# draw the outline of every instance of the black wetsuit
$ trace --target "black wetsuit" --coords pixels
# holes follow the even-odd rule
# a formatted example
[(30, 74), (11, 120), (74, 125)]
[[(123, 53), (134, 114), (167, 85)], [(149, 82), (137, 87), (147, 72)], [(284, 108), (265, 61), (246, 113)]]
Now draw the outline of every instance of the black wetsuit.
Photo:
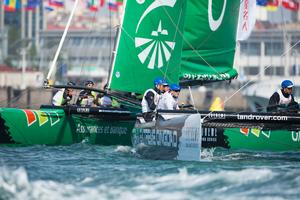
[[(143, 113), (143, 118), (144, 118), (146, 122), (152, 121), (155, 116), (155, 114), (154, 110), (156, 109), (157, 105), (156, 105), (154, 100), (155, 98), (155, 94), (153, 92), (149, 91), (145, 94), (145, 99), (147, 102), (149, 107), (152, 112), (147, 112)], [(159, 95), (161, 92), (161, 91), (155, 87), (154, 89)]]

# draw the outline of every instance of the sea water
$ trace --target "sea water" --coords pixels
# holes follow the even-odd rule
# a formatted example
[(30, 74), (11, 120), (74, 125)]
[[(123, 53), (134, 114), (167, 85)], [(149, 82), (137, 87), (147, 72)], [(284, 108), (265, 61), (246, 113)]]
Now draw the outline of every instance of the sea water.
[(156, 199), (237, 199), (300, 199), (300, 153), (240, 152), (218, 150), (204, 150), (202, 162), (151, 160), (144, 159), (137, 155), (131, 147), (117, 146), (103, 147), (83, 143), (70, 146), (58, 146), (54, 147), (44, 146), (18, 147), (0, 147), (0, 199), (18, 199), (22, 200), (31, 199), (35, 200), (86, 199), (90, 200), (107, 199), (127, 199), (131, 200)]

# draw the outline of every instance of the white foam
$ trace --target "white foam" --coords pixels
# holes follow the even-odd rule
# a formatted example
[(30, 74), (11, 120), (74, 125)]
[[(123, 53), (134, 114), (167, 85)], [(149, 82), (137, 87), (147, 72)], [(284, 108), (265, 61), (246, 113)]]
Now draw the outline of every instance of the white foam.
[(117, 148), (113, 151), (117, 152), (130, 153), (132, 148), (129, 146), (117, 146)]
[(159, 177), (145, 177), (143, 180), (153, 184), (157, 183), (157, 187), (164, 187), (168, 185), (172, 184), (177, 187), (185, 188), (189, 188), (204, 185), (213, 182), (217, 181), (221, 181), (229, 183), (235, 185), (240, 185), (246, 183), (252, 182), (254, 183), (262, 181), (262, 182), (270, 179), (276, 175), (275, 173), (268, 169), (245, 169), (238, 171), (229, 171), (223, 170), (216, 173), (211, 173), (211, 172), (203, 174), (189, 174), (186, 168), (179, 169), (179, 174), (172, 174)]
[[(277, 174), (268, 169), (260, 169), (254, 168), (238, 170), (222, 170), (218, 172), (196, 173), (189, 173), (188, 169), (184, 167), (179, 169), (179, 172), (160, 176), (146, 175), (132, 178), (130, 182), (134, 182), (133, 186), (124, 185), (120, 185), (112, 187), (110, 184), (100, 183), (96, 185), (85, 184), (92, 182), (94, 178), (88, 177), (76, 183), (63, 183), (50, 180), (43, 180), (29, 181), (25, 168), (19, 168), (15, 170), (9, 170), (5, 168), (0, 168), (0, 191), (4, 191), (11, 199), (21, 200), (26, 199), (41, 200), (60, 199), (71, 200), (87, 199), (91, 200), (112, 199), (128, 199), (132, 200), (155, 199), (199, 199), (199, 194), (214, 199), (250, 199), (257, 192), (257, 188), (250, 188), (248, 186), (262, 183), (266, 183), (273, 178), (277, 178)], [(271, 192), (281, 189), (271, 184), (267, 189)], [(197, 188), (206, 187), (210, 184), (212, 187), (205, 191)], [(294, 187), (287, 194), (298, 194)], [(238, 192), (231, 191), (237, 188), (249, 188)], [(220, 187), (212, 186), (216, 183), (221, 183)], [(259, 199), (275, 199), (268, 196)], [(297, 182), (299, 179), (293, 179)], [(280, 200), (281, 196), (276, 199)], [(4, 197), (0, 195), (0, 199)]]

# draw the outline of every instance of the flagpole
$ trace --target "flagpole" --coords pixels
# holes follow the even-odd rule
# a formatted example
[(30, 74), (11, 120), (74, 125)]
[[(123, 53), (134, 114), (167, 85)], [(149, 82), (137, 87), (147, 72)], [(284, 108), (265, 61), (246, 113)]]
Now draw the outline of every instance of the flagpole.
[(43, 15), (42, 20), (42, 30), (45, 31), (47, 27), (47, 21), (45, 7), (46, 7), (45, 2), (46, 1), (42, 1), (42, 17)]
[(33, 12), (34, 11), (30, 10), (26, 13), (28, 13), (28, 30), (27, 28), (28, 32), (28, 39), (32, 39), (32, 27), (33, 25), (32, 20), (33, 16)]
[(39, 5), (34, 9), (36, 9), (35, 16), (35, 46), (38, 53), (40, 48), (39, 40), (40, 36), (40, 31), (39, 33), (40, 29), (40, 5)]
[(0, 32), (3, 32), (4, 30), (4, 17), (5, 13), (4, 6), (4, 1), (2, 0), (0, 0)]
[(21, 3), (21, 40), (24, 40), (25, 38), (25, 8), (23, 3)]

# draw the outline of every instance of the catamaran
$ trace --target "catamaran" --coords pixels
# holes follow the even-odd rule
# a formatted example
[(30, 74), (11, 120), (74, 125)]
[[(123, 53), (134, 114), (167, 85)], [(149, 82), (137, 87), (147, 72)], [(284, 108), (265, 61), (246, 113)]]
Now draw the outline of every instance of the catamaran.
[[(128, 99), (124, 102), (123, 98), (116, 95), (109, 95), (117, 99), (123, 105), (119, 108), (105, 107), (101, 106), (95, 107), (84, 107), (72, 105), (66, 106), (60, 106), (42, 105), (39, 110), (12, 108), (0, 108), (0, 144), (11, 144), (32, 145), (36, 144), (55, 145), (67, 145), (86, 141), (92, 144), (107, 145), (131, 145), (131, 135), (136, 119), (136, 113), (139, 108), (133, 100)], [(48, 83), (56, 66), (56, 62), (66, 36), (79, 0), (76, 0), (67, 24), (48, 74), (47, 79), (44, 86), (51, 89), (53, 88), (62, 89), (69, 86), (49, 85)], [(72, 89), (89, 89), (83, 87), (75, 86)], [(106, 93), (106, 91), (94, 89), (97, 93)]]
[[(115, 89), (122, 88), (122, 90), (141, 93), (146, 89), (145, 84), (151, 83), (153, 79), (152, 73), (156, 75), (162, 74), (170, 83), (179, 83), (184, 86), (189, 86), (218, 81), (229, 81), (237, 77), (237, 72), (233, 67), (236, 42), (237, 25), (240, 6), (240, 0), (227, 1), (197, 0), (179, 1), (127, 1), (116, 52), (116, 56), (111, 75), (111, 80), (117, 79), (116, 84), (110, 84), (110, 88)], [(157, 121), (143, 124), (143, 119), (139, 117), (133, 133), (133, 145), (143, 154), (149, 154), (155, 158), (186, 159), (198, 160), (202, 148), (221, 147), (229, 149), (261, 150), (270, 151), (291, 151), (300, 150), (299, 135), (299, 114), (244, 112), (240, 113), (224, 112), (211, 112), (194, 110), (190, 111), (157, 111)], [(169, 16), (163, 20), (161, 16)], [(122, 52), (127, 52), (125, 56)]]
[[(125, 1), (121, 25), (116, 44), (108, 85), (108, 91), (99, 91), (118, 99), (124, 108), (79, 107), (75, 106), (60, 107), (44, 106), (39, 110), (28, 110), (12, 108), (0, 108), (0, 143), (41, 144), (55, 145), (76, 143), (86, 139), (94, 144), (113, 145), (132, 145), (141, 152), (159, 158), (191, 160), (199, 160), (202, 148), (220, 147), (230, 149), (260, 150), (273, 151), (293, 151), (300, 150), (300, 114), (244, 112), (240, 113), (230, 112), (217, 112), (199, 111), (195, 109), (191, 111), (157, 111), (157, 120), (149, 123), (144, 123), (139, 114), (141, 110), (138, 102), (123, 96), (119, 95), (118, 91), (132, 93), (143, 94), (146, 89), (154, 87), (152, 83), (155, 77), (164, 77), (171, 83), (179, 83), (188, 87), (218, 81), (230, 81), (237, 76), (237, 72), (233, 67), (236, 42), (236, 33), (240, 4), (240, 0), (223, 1), (201, 0), (166, 0), (162, 1), (152, 0), (147, 1), (139, 0), (135, 1)], [(60, 88), (65, 86), (50, 86)]]

